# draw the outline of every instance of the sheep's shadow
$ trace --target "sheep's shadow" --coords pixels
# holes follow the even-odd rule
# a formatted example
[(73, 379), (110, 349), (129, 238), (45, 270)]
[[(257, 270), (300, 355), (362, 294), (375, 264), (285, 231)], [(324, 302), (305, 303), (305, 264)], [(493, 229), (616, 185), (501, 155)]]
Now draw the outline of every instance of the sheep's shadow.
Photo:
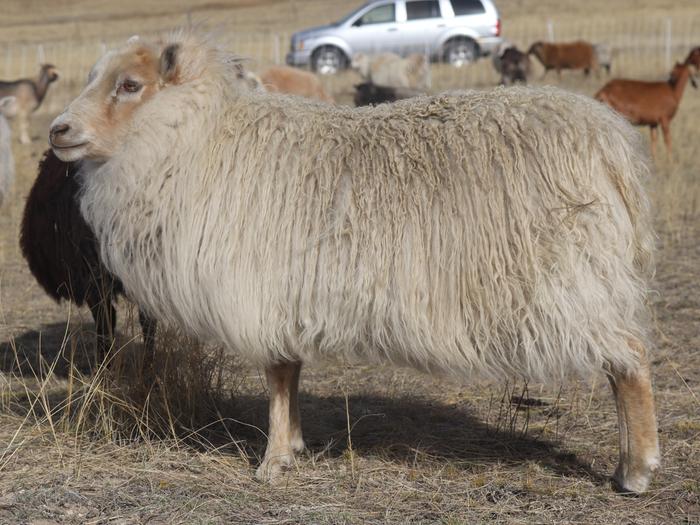
[(91, 322), (78, 323), (74, 322), (60, 322), (46, 325), (37, 330), (29, 330), (0, 343), (0, 371), (24, 377), (37, 378), (43, 377), (51, 367), (56, 376), (63, 378), (68, 377), (72, 362), (74, 367), (83, 372), (88, 372), (94, 367), (95, 349), (95, 327)]
[[(556, 474), (584, 478), (601, 485), (609, 483), (608, 477), (594, 470), (572, 453), (561, 450), (558, 444), (530, 434), (494, 428), (476, 417), (463, 407), (445, 405), (436, 400), (413, 397), (392, 398), (373, 395), (348, 396), (348, 411), (345, 397), (301, 394), (300, 404), (305, 442), (311, 455), (321, 452), (336, 458), (346, 453), (348, 420), (350, 424), (353, 451), (360, 456), (372, 456), (407, 465), (414, 465), (417, 459), (428, 458), (430, 462), (442, 461), (458, 469), (467, 470), (480, 465), (534, 462)], [(237, 422), (228, 425), (229, 434), (246, 441), (249, 454), (259, 458), (264, 453), (267, 407), (267, 400), (256, 396), (238, 396), (235, 401)]]
[[(609, 479), (572, 454), (560, 448), (559, 444), (534, 435), (495, 428), (476, 417), (465, 407), (443, 404), (438, 400), (410, 395), (394, 398), (377, 395), (350, 395), (347, 400), (344, 396), (311, 394), (302, 392), (300, 398), (304, 435), (309, 453), (326, 455), (334, 459), (346, 453), (348, 419), (350, 423), (353, 451), (360, 456), (374, 456), (397, 463), (411, 465), (422, 458), (445, 463), (462, 470), (497, 463), (516, 464), (532, 461), (557, 474), (587, 479), (597, 484), (607, 484)], [(218, 407), (221, 420), (211, 422), (206, 438), (207, 445), (237, 451), (242, 447), (251, 458), (260, 458), (265, 450), (267, 424), (267, 400), (265, 395), (236, 394), (233, 400), (211, 400)], [(46, 371), (47, 365), (55, 362), (54, 373), (60, 377), (66, 377), (70, 369), (70, 360), (65, 354), (70, 340), (65, 323), (55, 323), (39, 330), (26, 332), (10, 341), (0, 343), (0, 371), (36, 377), (38, 371)], [(71, 333), (79, 334), (74, 345), (73, 363), (79, 349), (82, 360), (88, 361), (95, 344), (91, 344), (94, 328), (89, 322), (83, 326), (71, 327)]]

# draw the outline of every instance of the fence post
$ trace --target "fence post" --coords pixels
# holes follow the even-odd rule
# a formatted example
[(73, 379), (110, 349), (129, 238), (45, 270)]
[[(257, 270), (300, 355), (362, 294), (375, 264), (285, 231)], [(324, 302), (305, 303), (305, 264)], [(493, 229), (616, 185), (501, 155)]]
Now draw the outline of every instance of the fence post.
[(280, 35), (276, 33), (273, 35), (274, 57), (274, 61), (275, 65), (280, 65), (281, 60), (280, 59)]
[(21, 70), (20, 73), (20, 77), (24, 78), (26, 75), (26, 57), (27, 47), (26, 45), (22, 45), (21, 58), (21, 62), (20, 66)]
[(432, 73), (431, 56), (429, 43), (426, 40), (424, 54), (425, 52), (425, 63), (427, 66), (427, 77), (426, 81), (428, 90), (432, 89)]
[(669, 16), (666, 20), (665, 43), (665, 69), (668, 70), (671, 68), (671, 58), (672, 36), (672, 20)]
[(46, 62), (45, 53), (44, 47), (42, 43), (37, 46), (37, 60), (39, 64), (43, 64)]
[(555, 38), (553, 21), (549, 18), (547, 21), (547, 31), (548, 39), (550, 42), (554, 42)]
[(6, 78), (10, 78), (11, 74), (11, 69), (10, 71), (11, 63), (11, 49), (9, 45), (6, 45), (5, 69), (4, 73), (4, 77)]

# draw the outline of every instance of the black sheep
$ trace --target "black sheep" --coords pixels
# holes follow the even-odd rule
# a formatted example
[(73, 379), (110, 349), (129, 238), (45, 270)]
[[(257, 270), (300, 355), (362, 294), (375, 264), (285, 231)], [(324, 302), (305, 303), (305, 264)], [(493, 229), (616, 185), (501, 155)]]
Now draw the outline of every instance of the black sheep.
[(382, 86), (369, 82), (364, 82), (354, 86), (355, 88), (354, 102), (356, 107), (394, 102), (398, 100), (409, 98), (422, 94), (422, 92), (406, 88), (401, 88)]
[[(78, 200), (79, 186), (76, 176), (78, 164), (62, 162), (51, 150), (47, 150), (39, 165), (39, 173), (26, 201), (20, 235), (20, 246), (31, 272), (49, 296), (58, 302), (63, 299), (72, 301), (79, 306), (85, 304), (89, 307), (96, 326), (98, 363), (103, 360), (113, 341), (116, 324), (116, 310), (113, 302), (124, 292), (122, 283), (105, 268), (100, 259), (97, 241), (92, 231), (80, 214)], [(139, 309), (139, 320), (142, 327), (147, 360), (152, 360), (156, 323)]]

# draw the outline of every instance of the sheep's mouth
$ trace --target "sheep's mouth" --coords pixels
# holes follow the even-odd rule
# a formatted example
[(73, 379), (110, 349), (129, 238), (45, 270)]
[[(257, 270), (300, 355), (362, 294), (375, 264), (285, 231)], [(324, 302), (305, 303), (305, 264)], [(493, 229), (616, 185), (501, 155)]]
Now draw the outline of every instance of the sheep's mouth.
[(79, 144), (65, 145), (58, 145), (52, 142), (51, 143), (51, 147), (55, 150), (61, 150), (65, 151), (68, 150), (82, 147), (87, 145), (88, 143), (89, 142), (77, 143)]

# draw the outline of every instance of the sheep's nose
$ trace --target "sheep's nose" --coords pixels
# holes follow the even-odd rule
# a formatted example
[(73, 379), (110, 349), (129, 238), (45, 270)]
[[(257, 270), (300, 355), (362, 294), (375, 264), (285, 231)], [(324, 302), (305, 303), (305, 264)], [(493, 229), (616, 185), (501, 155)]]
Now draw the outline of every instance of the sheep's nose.
[(70, 125), (63, 123), (62, 124), (58, 124), (51, 127), (50, 132), (50, 137), (52, 140), (59, 136), (66, 134), (70, 129)]

